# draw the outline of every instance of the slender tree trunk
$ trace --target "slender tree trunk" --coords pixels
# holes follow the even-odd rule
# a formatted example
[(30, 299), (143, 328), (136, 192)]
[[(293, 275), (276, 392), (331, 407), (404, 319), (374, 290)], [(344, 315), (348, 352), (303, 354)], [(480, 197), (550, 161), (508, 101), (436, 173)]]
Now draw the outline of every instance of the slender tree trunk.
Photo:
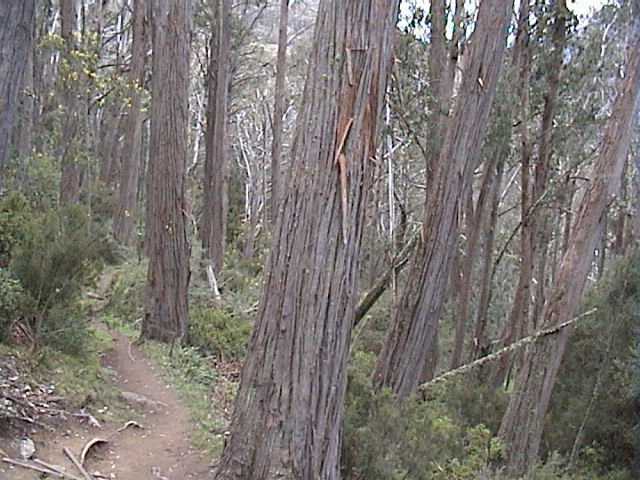
[(57, 79), (65, 111), (64, 122), (62, 130), (61, 153), (60, 203), (65, 204), (76, 203), (80, 199), (81, 171), (77, 160), (79, 144), (79, 131), (81, 127), (81, 114), (79, 110), (79, 100), (74, 83), (71, 79), (70, 72), (77, 68), (77, 62), (72, 58), (72, 53), (76, 48), (76, 40), (74, 36), (76, 31), (78, 13), (76, 0), (60, 0), (62, 37), (64, 41), (64, 56), (66, 60), (66, 68), (61, 69), (63, 74)]
[(121, 170), (119, 190), (119, 201), (114, 221), (113, 232), (116, 239), (125, 244), (132, 246), (136, 240), (137, 200), (141, 161), (142, 131), (142, 94), (144, 82), (146, 47), (145, 17), (146, 9), (146, 0), (134, 0), (132, 57), (129, 75), (130, 88), (132, 89), (131, 101), (125, 122), (124, 135), (125, 135), (121, 158)]
[(188, 152), (187, 136), (189, 121), (188, 100), (191, 14), (191, 0), (152, 0), (151, 21), (153, 28), (153, 56), (149, 189), (147, 198), (149, 241), (148, 247), (149, 261), (146, 307), (142, 325), (142, 337), (164, 341), (180, 341), (186, 336), (188, 317), (187, 291), (189, 280), (189, 248), (186, 232), (185, 175)]
[[(533, 203), (539, 203), (544, 196), (548, 194), (549, 184), (549, 174), (552, 168), (551, 162), (553, 150), (553, 143), (554, 121), (555, 117), (567, 38), (566, 32), (569, 13), (565, 0), (557, 0), (555, 8), (555, 16), (552, 37), (553, 50), (550, 54), (550, 62), (548, 68), (547, 90), (544, 97), (544, 105), (541, 125), (539, 151), (534, 171), (535, 175), (533, 191)], [(530, 321), (530, 327), (536, 330), (546, 300), (547, 274), (547, 256), (552, 234), (552, 225), (549, 213), (554, 210), (550, 207), (537, 208), (532, 220), (533, 247), (537, 256), (537, 262), (534, 266), (534, 276), (537, 280), (534, 305)]]
[(499, 155), (493, 155), (488, 159), (475, 210), (467, 218), (468, 239), (465, 253), (462, 259), (461, 270), (460, 288), (455, 291), (456, 321), (454, 348), (451, 363), (451, 370), (462, 365), (466, 333), (469, 329), (470, 307), (472, 296), (474, 265), (480, 245), (481, 231), (484, 224), (485, 213), (491, 205), (489, 199), (495, 173), (495, 165), (498, 160)]
[[(640, 30), (636, 21), (626, 76), (620, 80), (620, 91), (607, 124), (601, 150), (591, 175), (591, 180), (580, 209), (577, 213), (567, 252), (564, 256), (553, 291), (543, 313), (543, 328), (553, 327), (571, 319), (578, 306), (592, 262), (592, 255), (598, 241), (598, 234), (606, 207), (616, 192), (618, 183), (631, 140), (632, 120), (635, 114), (640, 85)], [(525, 474), (537, 460), (545, 417), (553, 388), (571, 329), (565, 328), (555, 335), (545, 336), (529, 347), (500, 429), (500, 436), (507, 448), (506, 454), (509, 470), (515, 474)]]
[(346, 384), (346, 366), (355, 311), (360, 249), (369, 192), (372, 188), (374, 164), (370, 159), (376, 150), (375, 144), (392, 58), (392, 50), (399, 1), (349, 0), (322, 0), (319, 6), (314, 43), (291, 159), (291, 166), (274, 237), (264, 293), (236, 401), (230, 437), (215, 478), (244, 480), (307, 479), (336, 480), (340, 478), (341, 435)]
[(213, 0), (215, 25), (211, 36), (208, 78), (208, 95), (206, 141), (206, 155), (204, 169), (204, 206), (201, 224), (202, 243), (207, 265), (212, 263), (216, 276), (219, 276), (223, 266), (226, 232), (226, 212), (227, 141), (226, 135), (227, 121), (227, 109), (230, 81), (231, 0)]
[(35, 19), (35, 0), (3, 0), (0, 4), (0, 193), (3, 186), (3, 172), (9, 157), (12, 129), (16, 123), (19, 99), (25, 76), (25, 69), (32, 54)]
[(473, 343), (471, 351), (470, 361), (476, 360), (485, 353), (488, 348), (488, 343), (486, 331), (492, 288), (492, 264), (495, 236), (497, 227), (498, 213), (500, 202), (500, 189), (504, 172), (505, 154), (497, 162), (495, 177), (492, 187), (491, 200), (491, 209), (484, 236), (483, 254), (483, 258), (480, 284), (481, 288), (474, 330)]
[(480, 5), (476, 27), (469, 48), (469, 58), (463, 76), (461, 88), (441, 153), (428, 199), (425, 226), (426, 239), (420, 259), (412, 269), (408, 283), (397, 308), (374, 374), (374, 382), (378, 387), (387, 386), (401, 399), (413, 393), (420, 382), (427, 354), (431, 347), (440, 315), (452, 264), (454, 252), (449, 241), (457, 236), (457, 221), (459, 200), (468, 187), (494, 97), (505, 48), (507, 28), (511, 18), (512, 2), (505, 0), (483, 0)]
[(274, 98), (273, 129), (273, 137), (271, 155), (271, 221), (274, 227), (278, 210), (279, 189), (281, 176), (280, 171), (280, 166), (282, 155), (283, 119), (286, 101), (286, 67), (288, 31), (289, 0), (280, 0), (280, 18), (275, 87)]

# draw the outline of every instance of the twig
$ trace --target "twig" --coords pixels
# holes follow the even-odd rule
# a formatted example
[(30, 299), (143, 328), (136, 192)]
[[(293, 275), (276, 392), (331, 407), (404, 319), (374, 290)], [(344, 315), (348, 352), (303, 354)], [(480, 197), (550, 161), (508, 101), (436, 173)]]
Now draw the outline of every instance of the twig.
[(584, 318), (597, 312), (598, 308), (594, 308), (586, 312), (558, 325), (545, 329), (539, 331), (507, 346), (489, 355), (438, 376), (431, 380), (419, 386), (418, 390), (423, 391), (436, 384), (441, 383), (468, 371), (497, 359), (505, 354), (533, 343), (545, 336), (552, 335), (575, 323)]
[(59, 478), (65, 478), (63, 474), (55, 470), (50, 470), (50, 469), (34, 465), (9, 458), (3, 458), (2, 461), (8, 464), (35, 471), (45, 474), (53, 476)]
[(61, 475), (61, 478), (66, 478), (70, 480), (81, 480), (80, 478), (61, 470), (59, 467), (50, 464), (38, 459), (34, 459), (33, 462), (38, 464), (48, 469), (58, 473)]
[(63, 447), (63, 452), (82, 474), (84, 476), (85, 480), (94, 480), (93, 478), (80, 463), (73, 454), (67, 447)]

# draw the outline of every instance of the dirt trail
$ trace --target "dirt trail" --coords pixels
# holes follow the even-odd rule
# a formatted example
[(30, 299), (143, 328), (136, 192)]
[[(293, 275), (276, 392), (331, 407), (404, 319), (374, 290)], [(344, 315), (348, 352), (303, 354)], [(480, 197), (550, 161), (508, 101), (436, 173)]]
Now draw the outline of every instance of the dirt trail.
[[(122, 480), (164, 480), (203, 479), (208, 477), (209, 469), (208, 462), (191, 447), (190, 436), (191, 428), (189, 414), (178, 398), (174, 390), (161, 380), (157, 370), (137, 347), (130, 345), (129, 338), (112, 331), (114, 347), (105, 357), (103, 365), (114, 373), (114, 382), (122, 391), (131, 392), (153, 401), (142, 406), (142, 429), (132, 427), (120, 432), (116, 431), (123, 425), (107, 425), (100, 429), (80, 426), (75, 426), (63, 434), (34, 435), (37, 448), (37, 458), (56, 465), (64, 465), (67, 471), (79, 476), (62, 454), (62, 447), (68, 447), (78, 455), (85, 443), (95, 437), (109, 439), (109, 444), (103, 447), (87, 461), (88, 471), (99, 472), (107, 478)], [(29, 480), (39, 478), (36, 473), (21, 469), (10, 469), (0, 463), (0, 480)]]

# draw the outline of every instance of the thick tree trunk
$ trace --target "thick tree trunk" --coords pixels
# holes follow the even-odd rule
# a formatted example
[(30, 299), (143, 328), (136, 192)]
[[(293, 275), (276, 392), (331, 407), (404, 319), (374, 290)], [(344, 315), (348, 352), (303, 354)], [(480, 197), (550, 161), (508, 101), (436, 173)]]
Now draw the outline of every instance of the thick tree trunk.
[(20, 95), (25, 75), (25, 69), (29, 62), (33, 46), (35, 18), (35, 0), (3, 0), (0, 4), (0, 191), (2, 190), (3, 178), (3, 172), (9, 157), (12, 130), (16, 122)]
[(204, 256), (207, 264), (212, 264), (216, 275), (219, 276), (223, 266), (225, 248), (227, 207), (226, 202), (227, 149), (226, 131), (227, 127), (227, 110), (230, 81), (231, 0), (213, 0), (215, 24), (211, 39), (208, 78), (208, 95), (206, 141), (206, 153), (204, 169), (204, 205), (201, 223), (201, 233)]
[(270, 212), (272, 225), (275, 225), (278, 209), (278, 204), (280, 185), (281, 181), (280, 166), (282, 154), (283, 118), (285, 109), (286, 91), (285, 81), (288, 32), (289, 0), (280, 0), (280, 17), (275, 87), (274, 98), (273, 129), (273, 136), (271, 154), (271, 205)]
[(264, 293), (236, 401), (230, 437), (215, 478), (244, 480), (307, 479), (335, 480), (340, 478), (341, 434), (346, 384), (346, 366), (355, 311), (360, 249), (368, 196), (373, 182), (375, 143), (392, 57), (392, 48), (399, 0), (382, 2), (371, 0), (322, 0), (319, 6), (314, 43), (291, 159), (291, 166), (274, 237)]
[(148, 241), (149, 262), (146, 307), (142, 327), (142, 337), (164, 341), (179, 341), (186, 335), (188, 316), (187, 290), (189, 281), (189, 247), (186, 234), (185, 177), (187, 155), (189, 64), (190, 50), (191, 0), (152, 0), (153, 55), (149, 189), (147, 197)]
[[(592, 172), (589, 186), (577, 215), (568, 248), (561, 265), (556, 282), (548, 303), (544, 306), (542, 327), (547, 329), (572, 319), (578, 306), (592, 262), (592, 255), (598, 241), (598, 235), (606, 207), (616, 193), (621, 173), (630, 144), (632, 120), (635, 114), (640, 86), (640, 36), (636, 25), (633, 42), (629, 51), (631, 56), (625, 76), (620, 82), (621, 89), (606, 127), (601, 151)], [(525, 473), (537, 460), (545, 417), (554, 385), (570, 332), (568, 327), (553, 335), (543, 337), (528, 350), (500, 429), (500, 436), (506, 445), (508, 466), (511, 472), (517, 474)]]
[(131, 101), (125, 122), (124, 133), (125, 137), (121, 157), (121, 170), (119, 190), (119, 201), (114, 221), (113, 232), (116, 239), (125, 244), (133, 246), (136, 240), (137, 202), (138, 187), (140, 174), (142, 137), (142, 92), (144, 81), (146, 49), (145, 15), (146, 11), (146, 0), (135, 0), (133, 16), (133, 37), (131, 66), (129, 74), (131, 93)]
[(379, 357), (373, 381), (378, 387), (387, 386), (402, 399), (414, 392), (421, 379), (427, 353), (430, 349), (439, 320), (454, 254), (449, 241), (457, 236), (457, 221), (459, 201), (469, 184), (494, 97), (505, 48), (507, 28), (511, 18), (512, 2), (507, 0), (483, 0), (480, 5), (476, 27), (468, 49), (469, 58), (464, 73), (461, 87), (440, 156), (428, 198), (425, 225), (426, 241), (419, 261), (413, 266), (408, 283), (394, 316), (393, 323)]

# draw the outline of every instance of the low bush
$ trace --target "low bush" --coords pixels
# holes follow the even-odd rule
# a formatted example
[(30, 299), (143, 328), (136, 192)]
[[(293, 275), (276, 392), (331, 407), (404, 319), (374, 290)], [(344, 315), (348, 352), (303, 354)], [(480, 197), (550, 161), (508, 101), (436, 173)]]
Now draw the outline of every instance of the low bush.
[(192, 309), (190, 316), (189, 333), (188, 340), (189, 344), (210, 353), (223, 360), (237, 360), (242, 358), (246, 355), (248, 340), (251, 333), (251, 323), (249, 319), (224, 308), (196, 308)]

